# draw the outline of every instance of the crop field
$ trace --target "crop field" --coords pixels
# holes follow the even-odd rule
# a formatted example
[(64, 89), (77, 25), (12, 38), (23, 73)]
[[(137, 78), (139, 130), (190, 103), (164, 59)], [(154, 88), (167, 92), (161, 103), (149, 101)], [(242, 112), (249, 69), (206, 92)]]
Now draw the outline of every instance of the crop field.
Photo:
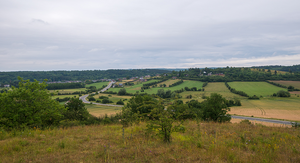
[(115, 114), (121, 111), (122, 108), (120, 107), (108, 106), (98, 105), (90, 104), (86, 104), (85, 106), (89, 112), (91, 114), (97, 117), (102, 116), (104, 116), (106, 114), (108, 115)]
[(54, 93), (58, 91), (60, 93), (72, 93), (78, 91), (84, 91), (87, 89), (85, 88), (78, 88), (76, 89), (67, 89), (53, 90), (49, 90), (50, 94), (51, 92), (55, 92)]
[(99, 83), (95, 83), (86, 85), (86, 87), (95, 86), (97, 89), (102, 88), (103, 85), (108, 85), (109, 82), (97, 82)]
[(231, 108), (230, 114), (232, 114), (250, 116), (268, 118), (282, 119), (294, 121), (300, 121), (300, 97), (299, 97), (293, 96), (295, 97), (285, 98), (274, 97), (270, 98), (263, 98), (259, 100), (249, 100), (247, 99), (241, 100), (242, 106), (229, 107)]
[(288, 87), (289, 86), (293, 86), (298, 89), (300, 89), (300, 81), (284, 81), (280, 80), (278, 81), (270, 81), (272, 82), (280, 84)]
[(278, 91), (283, 90), (287, 91), (287, 89), (281, 88), (265, 82), (228, 82), (229, 85), (233, 88), (239, 91), (242, 91), (246, 93), (250, 96), (251, 96), (255, 95), (259, 97), (261, 96), (266, 97), (272, 95), (273, 93), (277, 93)]

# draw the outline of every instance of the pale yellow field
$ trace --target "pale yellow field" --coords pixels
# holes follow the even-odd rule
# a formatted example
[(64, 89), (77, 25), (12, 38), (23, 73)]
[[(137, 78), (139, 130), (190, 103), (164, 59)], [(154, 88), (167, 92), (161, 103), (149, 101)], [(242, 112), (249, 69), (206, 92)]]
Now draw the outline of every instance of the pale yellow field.
[(106, 106), (90, 104), (87, 104), (86, 107), (90, 114), (91, 114), (97, 117), (102, 116), (104, 116), (106, 114), (108, 115), (115, 114), (121, 111), (122, 108), (120, 107)]
[(300, 103), (300, 98), (269, 98), (271, 99), (251, 100), (241, 100), (242, 106), (229, 107), (231, 108), (230, 114), (242, 115), (266, 118), (285, 119), (285, 120), (300, 121), (300, 108), (299, 101)]
[[(258, 124), (265, 125), (263, 126), (276, 127), (289, 127), (289, 128), (293, 126), (289, 125), (287, 125), (272, 123), (267, 122), (255, 121), (250, 120), (251, 123), (255, 125)], [(241, 119), (236, 119), (232, 118), (230, 122), (233, 123), (239, 123), (243, 120)]]
[(166, 84), (166, 87), (170, 87), (168, 86), (178, 81), (180, 80), (178, 79), (174, 79), (176, 80), (169, 79), (171, 80), (168, 80), (164, 82), (158, 84), (158, 86), (161, 84)]

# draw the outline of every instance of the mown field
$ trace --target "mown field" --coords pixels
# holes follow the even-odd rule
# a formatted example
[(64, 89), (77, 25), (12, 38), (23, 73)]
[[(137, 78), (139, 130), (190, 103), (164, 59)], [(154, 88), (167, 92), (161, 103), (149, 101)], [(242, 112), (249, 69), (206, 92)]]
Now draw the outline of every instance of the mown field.
[(272, 127), (267, 127), (260, 125), (237, 124), (223, 123), (199, 123), (192, 121), (187, 121), (183, 124), (186, 129), (184, 133), (180, 132), (172, 133), (172, 143), (164, 143), (155, 132), (147, 132), (145, 123), (125, 128), (123, 133), (122, 126), (118, 124), (112, 125), (80, 126), (64, 129), (56, 129), (42, 130), (36, 129), (21, 131), (8, 132), (0, 131), (0, 162), (4, 163), (19, 162), (48, 162), (52, 163), (65, 162), (162, 162), (247, 162), (300, 162), (300, 130), (294, 128)]
[(109, 82), (97, 82), (99, 83), (94, 83), (86, 85), (86, 87), (95, 86), (97, 89), (102, 88), (103, 85), (108, 85)]
[(272, 82), (280, 84), (289, 87), (287, 86), (292, 86), (298, 89), (300, 89), (300, 81), (284, 81), (280, 80), (282, 81), (270, 81)]
[(274, 93), (276, 93), (281, 90), (287, 91), (287, 89), (281, 88), (265, 82), (228, 82), (229, 86), (239, 91), (242, 91), (246, 93), (250, 96), (251, 96), (255, 95), (259, 97), (261, 96), (266, 97), (271, 95)]

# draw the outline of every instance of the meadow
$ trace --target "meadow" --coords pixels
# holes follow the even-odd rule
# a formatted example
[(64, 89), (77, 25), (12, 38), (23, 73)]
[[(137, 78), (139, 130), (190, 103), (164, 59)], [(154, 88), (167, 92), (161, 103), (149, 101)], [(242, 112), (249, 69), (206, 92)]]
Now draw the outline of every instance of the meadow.
[(272, 93), (276, 93), (281, 90), (287, 91), (287, 89), (281, 88), (265, 82), (228, 82), (228, 83), (232, 89), (233, 88), (239, 91), (242, 91), (246, 93), (250, 96), (251, 96), (255, 95), (259, 97), (261, 96), (266, 97), (272, 95), (274, 94)]
[(283, 85), (287, 87), (289, 86), (293, 86), (295, 88), (300, 89), (300, 81), (285, 81), (279, 80), (281, 81), (270, 81), (276, 83)]
[(172, 143), (164, 143), (156, 133), (155, 131), (150, 132), (146, 130), (146, 124), (144, 122), (122, 129), (122, 125), (117, 124), (111, 125), (80, 126), (69, 128), (56, 128), (47, 130), (33, 129), (22, 131), (0, 132), (0, 162), (4, 163), (19, 162), (114, 162), (213, 162), (300, 162), (300, 130), (296, 128), (274, 127), (267, 127), (257, 124), (256, 125), (243, 123), (225, 123), (199, 122), (188, 120), (183, 123), (186, 132), (180, 132), (172, 133)]
[(98, 83), (94, 83), (86, 85), (86, 87), (95, 86), (97, 89), (102, 88), (103, 85), (107, 85), (110, 83), (108, 82), (96, 82)]

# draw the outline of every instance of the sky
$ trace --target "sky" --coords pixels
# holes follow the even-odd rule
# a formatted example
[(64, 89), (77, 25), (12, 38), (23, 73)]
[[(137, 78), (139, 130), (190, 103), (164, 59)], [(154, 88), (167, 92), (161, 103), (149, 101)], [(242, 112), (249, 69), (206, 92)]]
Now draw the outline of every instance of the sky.
[(249, 1), (233, 0), (151, 0), (28, 0), (0, 0), (0, 71), (41, 71), (64, 70), (90, 70), (123, 69), (162, 68), (223, 67), (227, 66), (238, 67), (246, 67), (264, 65), (291, 65), (300, 64), (300, 0), (253, 0)]

